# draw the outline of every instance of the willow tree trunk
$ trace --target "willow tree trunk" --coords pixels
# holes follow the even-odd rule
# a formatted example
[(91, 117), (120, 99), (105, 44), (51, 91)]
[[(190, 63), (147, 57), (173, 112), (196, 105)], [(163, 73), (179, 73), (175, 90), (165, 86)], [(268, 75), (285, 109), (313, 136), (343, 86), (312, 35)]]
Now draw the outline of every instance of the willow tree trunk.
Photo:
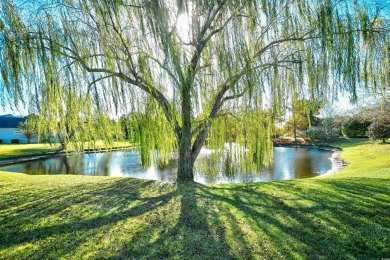
[(191, 139), (191, 135), (188, 135), (182, 134), (178, 141), (178, 163), (177, 182), (193, 182), (194, 180), (193, 168), (195, 159), (194, 159), (192, 154)]
[(191, 120), (192, 114), (191, 109), (191, 95), (189, 87), (184, 86), (182, 90), (181, 103), (182, 115), (182, 125), (181, 132), (177, 135), (178, 145), (178, 155), (179, 153), (178, 161), (178, 165), (177, 182), (193, 182), (194, 180), (193, 168), (195, 159), (193, 155), (192, 148), (192, 139)]

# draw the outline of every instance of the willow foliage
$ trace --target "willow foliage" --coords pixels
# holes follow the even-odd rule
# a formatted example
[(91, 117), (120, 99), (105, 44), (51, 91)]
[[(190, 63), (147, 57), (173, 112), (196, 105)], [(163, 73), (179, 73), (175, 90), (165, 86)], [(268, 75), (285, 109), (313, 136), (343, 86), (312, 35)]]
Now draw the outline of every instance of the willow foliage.
[[(23, 99), (25, 91), (30, 91), (37, 100), (41, 100), (47, 86), (54, 82), (76, 95), (88, 98), (94, 111), (114, 111), (120, 114), (145, 114), (146, 118), (139, 118), (137, 133), (144, 155), (150, 149), (160, 149), (164, 154), (177, 147), (179, 156), (179, 178), (192, 179), (192, 166), (207, 137), (221, 138), (215, 132), (209, 133), (215, 119), (226, 111), (239, 112), (244, 105), (252, 112), (244, 116), (241, 131), (252, 129), (248, 137), (251, 141), (249, 148), (258, 160), (268, 160), (270, 147), (270, 121), (263, 109), (271, 110), (274, 114), (283, 112), (288, 102), (307, 98), (320, 100), (335, 97), (339, 91), (349, 92), (352, 99), (356, 99), (356, 90), (360, 85), (378, 91), (383, 91), (390, 86), (388, 24), (385, 10), (379, 6), (368, 5), (361, 1), (299, 0), (215, 0), (167, 0), (54, 0), (37, 8), (37, 12), (31, 19), (25, 18), (25, 11), (10, 0), (5, 0), (1, 3), (0, 26), (0, 66), (2, 78), (1, 91), (9, 96)], [(151, 115), (147, 110), (152, 98), (158, 106)], [(173, 146), (171, 132), (177, 141)]]
[(40, 116), (38, 116), (36, 121), (38, 136), (41, 140), (52, 142), (60, 142), (64, 150), (82, 150), (86, 148), (98, 148), (97, 141), (103, 141), (107, 148), (112, 148), (115, 140), (121, 140), (123, 137), (120, 125), (108, 117), (104, 113), (97, 111), (96, 114), (92, 107), (92, 103), (90, 98), (81, 96), (67, 90), (66, 88), (52, 85), (45, 88), (42, 94), (42, 102), (39, 103)]
[(226, 169), (237, 168), (241, 168), (241, 172), (246, 173), (251, 173), (258, 170), (264, 166), (268, 166), (272, 164), (273, 155), (272, 150), (273, 144), (270, 137), (274, 134), (274, 116), (271, 111), (261, 110), (254, 110), (246, 111), (241, 109), (240, 113), (227, 113), (215, 119), (209, 133), (209, 138), (208, 147), (212, 149), (219, 149), (219, 156), (226, 156), (226, 161), (237, 164), (236, 167), (225, 167)]
[(150, 99), (146, 107), (146, 112), (133, 113), (125, 117), (124, 123), (128, 131), (129, 138), (132, 143), (136, 144), (140, 152), (142, 165), (146, 167), (156, 163), (167, 164), (171, 157), (171, 153), (176, 146), (176, 142), (173, 130), (167, 121), (161, 110), (153, 99)]

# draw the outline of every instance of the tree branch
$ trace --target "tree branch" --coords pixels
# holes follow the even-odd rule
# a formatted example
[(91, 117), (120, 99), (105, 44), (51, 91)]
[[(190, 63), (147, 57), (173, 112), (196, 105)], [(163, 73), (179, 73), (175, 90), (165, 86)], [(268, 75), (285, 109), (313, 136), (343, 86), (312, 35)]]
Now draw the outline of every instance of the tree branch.
[[(189, 67), (187, 68), (188, 74), (188, 80), (193, 81), (195, 75), (195, 71), (201, 56), (201, 54), (208, 42), (212, 37), (214, 35), (223, 29), (224, 26), (230, 21), (232, 17), (231, 17), (217, 30), (215, 30), (208, 35), (208, 37), (204, 38), (207, 31), (210, 29), (213, 22), (220, 11), (224, 6), (227, 2), (227, 0), (225, 0), (220, 2), (220, 3), (214, 12), (209, 16), (196, 40), (196, 48), (194, 53), (191, 59)], [(187, 82), (187, 84), (190, 84), (192, 82)]]
[(112, 75), (106, 75), (108, 76), (104, 76), (94, 80), (91, 82), (89, 84), (87, 88), (87, 96), (90, 92), (90, 88), (93, 87), (91, 86), (102, 80), (113, 77)]
[[(151, 95), (161, 106), (168, 121), (172, 126), (176, 134), (180, 134), (180, 127), (177, 121), (172, 108), (168, 100), (163, 93), (156, 88), (151, 84), (147, 84), (145, 79), (135, 74), (133, 79), (123, 73), (108, 69), (104, 68), (96, 68), (90, 67), (87, 63), (78, 53), (78, 52), (64, 45), (57, 42), (53, 42), (53, 40), (50, 41), (58, 47), (57, 50), (62, 56), (69, 58), (78, 62), (82, 66), (85, 71), (92, 73), (102, 73), (109, 74), (105, 77), (117, 77), (126, 82), (138, 87), (138, 88)], [(77, 45), (73, 42), (74, 47), (77, 49)], [(44, 38), (42, 39), (49, 40), (48, 38)], [(60, 50), (62, 49), (66, 52)]]

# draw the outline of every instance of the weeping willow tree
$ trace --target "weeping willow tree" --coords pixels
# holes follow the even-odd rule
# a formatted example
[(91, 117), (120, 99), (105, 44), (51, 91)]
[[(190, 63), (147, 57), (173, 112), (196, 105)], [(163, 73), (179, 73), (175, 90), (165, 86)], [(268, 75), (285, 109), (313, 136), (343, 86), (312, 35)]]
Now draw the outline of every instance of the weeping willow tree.
[[(216, 129), (227, 126), (218, 119), (227, 111), (241, 112), (243, 122), (239, 127), (247, 137), (242, 139), (254, 155), (254, 161), (261, 164), (270, 158), (270, 131), (273, 117), (267, 116), (261, 111), (270, 110), (274, 113), (282, 113), (291, 97), (298, 95), (297, 100), (307, 97), (315, 99), (329, 98), (339, 91), (349, 92), (354, 100), (359, 85), (375, 89), (389, 85), (390, 79), (388, 75), (390, 46), (388, 39), (388, 24), (380, 7), (366, 6), (358, 1), (302, 0), (214, 0), (163, 0), (53, 0), (48, 3), (37, 7), (35, 15), (27, 16), (23, 8), (8, 0), (1, 2), (0, 31), (2, 91), (17, 99), (23, 99), (27, 90), (40, 101), (47, 86), (53, 84), (69, 89), (78, 96), (88, 97), (95, 111), (112, 109), (119, 113), (142, 113), (153, 118), (134, 118), (138, 125), (137, 132), (144, 155), (151, 149), (169, 150), (178, 149), (178, 181), (192, 181), (194, 163), (207, 138), (223, 138)], [(242, 106), (248, 107), (249, 114), (242, 113)], [(216, 140), (215, 144), (223, 145), (221, 140)]]

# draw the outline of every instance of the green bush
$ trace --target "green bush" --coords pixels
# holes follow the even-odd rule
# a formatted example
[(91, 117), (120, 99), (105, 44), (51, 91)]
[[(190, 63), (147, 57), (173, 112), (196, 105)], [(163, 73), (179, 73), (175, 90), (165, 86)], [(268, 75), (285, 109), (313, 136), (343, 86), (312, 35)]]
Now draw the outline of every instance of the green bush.
[(371, 140), (380, 139), (385, 143), (386, 139), (390, 138), (390, 110), (388, 111), (377, 111), (373, 116), (373, 120), (372, 124), (368, 127), (368, 129), (367, 133)]
[(371, 122), (366, 119), (360, 119), (356, 117), (349, 117), (343, 125), (343, 130), (342, 128), (343, 135), (344, 135), (350, 138), (356, 138), (367, 137), (367, 132), (369, 125), (370, 127)]
[(11, 139), (11, 143), (14, 144), (16, 144), (20, 142), (20, 140), (18, 139)]

